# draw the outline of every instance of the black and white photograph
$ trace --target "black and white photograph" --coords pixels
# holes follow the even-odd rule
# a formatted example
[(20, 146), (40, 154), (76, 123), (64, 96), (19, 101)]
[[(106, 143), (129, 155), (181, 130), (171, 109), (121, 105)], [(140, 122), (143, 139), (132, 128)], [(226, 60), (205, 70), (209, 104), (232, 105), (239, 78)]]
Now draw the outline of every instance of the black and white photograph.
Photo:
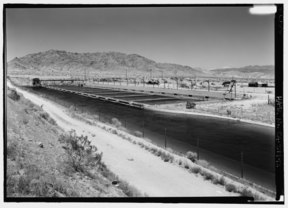
[(92, 202), (225, 203), (283, 203), (284, 178), (283, 163), (283, 4), (167, 4), (143, 4), (139, 5), (127, 4), (60, 4), (3, 4), (3, 30), (4, 140), (4, 200), (10, 202), (38, 201), (43, 202), (88, 201)]

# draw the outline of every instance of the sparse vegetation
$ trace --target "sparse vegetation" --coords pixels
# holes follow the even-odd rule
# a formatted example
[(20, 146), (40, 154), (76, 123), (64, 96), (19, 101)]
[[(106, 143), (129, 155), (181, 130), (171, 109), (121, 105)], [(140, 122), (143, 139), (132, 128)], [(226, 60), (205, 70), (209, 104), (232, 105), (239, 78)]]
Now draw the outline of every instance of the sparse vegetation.
[(113, 175), (113, 179), (118, 177), (109, 171), (101, 161), (101, 154), (93, 147), (85, 136), (77, 136), (73, 134), (63, 134), (61, 139), (63, 143), (58, 143), (59, 136), (63, 131), (49, 122), (50, 118), (49, 114), (44, 112), (41, 107), (36, 106), (28, 100), (24, 99), (16, 92), (21, 98), (17, 101), (12, 98), (8, 97), (7, 104), (7, 164), (7, 184), (6, 189), (7, 193), (7, 197), (82, 197), (89, 196), (93, 197), (102, 196), (116, 197), (118, 196), (125, 197), (127, 192), (131, 196), (141, 195), (136, 189), (123, 181), (116, 179), (121, 183), (118, 187), (113, 185), (105, 175)]
[(12, 99), (12, 100), (17, 101), (20, 99), (20, 96), (15, 89), (8, 89), (7, 96)]
[(204, 178), (206, 180), (211, 180), (215, 179), (215, 176), (209, 171), (203, 169), (203, 171), (202, 169), (200, 173)]
[(56, 121), (52, 118), (51, 118), (47, 112), (40, 112), (39, 115), (41, 118), (49, 122), (50, 124), (55, 125), (56, 125)]
[(199, 166), (194, 166), (190, 168), (190, 172), (197, 174), (200, 173), (201, 169)]
[(226, 182), (223, 176), (222, 175), (219, 179), (219, 184), (224, 186), (226, 183)]
[(118, 128), (122, 127), (122, 123), (116, 118), (112, 118), (111, 122), (113, 126), (114, 125), (117, 129)]
[(60, 136), (59, 141), (64, 144), (63, 149), (64, 147), (66, 154), (67, 152), (67, 163), (70, 164), (75, 171), (87, 172), (87, 168), (96, 168), (100, 164), (102, 156), (102, 153), (98, 153), (97, 150), (96, 146), (92, 145), (87, 136), (77, 136), (75, 132), (71, 131), (69, 134), (63, 135)]
[(139, 131), (135, 131), (134, 134), (136, 137), (142, 137), (143, 135), (143, 133)]
[(225, 184), (225, 190), (227, 190), (229, 192), (237, 192), (237, 189), (235, 185), (230, 183), (226, 183), (228, 184)]
[(20, 197), (24, 196), (39, 197), (76, 197), (80, 195), (74, 188), (66, 183), (60, 179), (57, 179), (53, 174), (52, 176), (44, 172), (35, 165), (31, 164), (19, 164), (25, 168), (19, 170), (21, 174), (17, 174), (17, 172), (13, 171), (12, 167), (9, 167), (7, 171), (11, 173), (7, 175), (7, 191), (9, 196), (16, 196)]
[(207, 168), (209, 167), (209, 163), (205, 160), (197, 160), (196, 163), (201, 166)]
[(195, 162), (197, 159), (197, 153), (190, 151), (189, 151), (186, 153), (186, 157), (193, 162)]

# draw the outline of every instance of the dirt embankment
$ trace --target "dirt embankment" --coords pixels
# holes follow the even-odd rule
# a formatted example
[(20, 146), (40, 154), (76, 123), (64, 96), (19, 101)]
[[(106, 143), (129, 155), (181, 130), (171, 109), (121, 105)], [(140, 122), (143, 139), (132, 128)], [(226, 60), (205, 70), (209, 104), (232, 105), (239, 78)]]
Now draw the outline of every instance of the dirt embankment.
[(65, 149), (65, 145), (59, 141), (59, 135), (65, 135), (65, 132), (57, 126), (55, 120), (50, 117), (42, 108), (34, 104), (14, 91), (8, 90), (7, 103), (7, 184), (7, 197), (101, 197), (126, 197), (125, 191), (114, 186), (111, 179), (116, 178), (105, 166), (98, 165), (92, 175), (85, 171), (76, 171), (69, 162), (69, 158)]

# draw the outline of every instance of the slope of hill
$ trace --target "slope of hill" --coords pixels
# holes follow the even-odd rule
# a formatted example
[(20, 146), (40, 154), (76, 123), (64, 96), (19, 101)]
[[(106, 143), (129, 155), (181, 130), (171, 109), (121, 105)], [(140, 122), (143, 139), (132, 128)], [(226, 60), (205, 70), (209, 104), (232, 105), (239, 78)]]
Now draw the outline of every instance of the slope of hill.
[(247, 66), (239, 68), (228, 68), (216, 69), (210, 70), (211, 73), (218, 76), (222, 76), (231, 77), (231, 76), (235, 77), (254, 78), (264, 78), (273, 79), (274, 77), (274, 66), (272, 65), (265, 65), (261, 66), (257, 65), (251, 66)]
[(75, 53), (57, 50), (50, 50), (48, 51), (30, 54), (20, 58), (15, 58), (8, 63), (8, 75), (16, 74), (19, 75), (56, 75), (61, 76), (65, 75), (72, 76), (84, 76), (84, 73), (93, 77), (102, 76), (107, 76), (111, 75), (116, 76), (125, 76), (127, 70), (128, 76), (150, 76), (150, 72), (154, 76), (161, 76), (163, 71), (164, 76), (172, 76), (176, 74), (179, 76), (183, 75), (190, 76), (205, 76), (205, 73), (198, 69), (187, 66), (177, 65), (179, 64), (159, 63), (136, 54), (128, 54), (117, 52)]
[[(65, 133), (49, 115), (40, 107), (35, 105), (13, 89), (8, 88), (7, 93), (7, 151), (7, 174), (6, 178), (7, 184), (6, 189), (8, 198), (11, 197), (121, 197), (134, 196), (127, 193), (136, 193), (134, 189), (124, 188), (125, 182), (123, 187), (112, 185), (112, 181), (116, 178), (115, 174), (108, 170), (104, 163), (99, 163), (97, 167), (85, 164), (85, 166), (81, 164), (81, 170), (75, 169), (77, 154), (69, 149), (70, 146), (60, 141), (61, 135), (66, 135)], [(80, 158), (84, 161), (89, 158), (84, 157)], [(76, 164), (79, 167), (80, 162)], [(80, 155), (84, 155), (82, 151)]]

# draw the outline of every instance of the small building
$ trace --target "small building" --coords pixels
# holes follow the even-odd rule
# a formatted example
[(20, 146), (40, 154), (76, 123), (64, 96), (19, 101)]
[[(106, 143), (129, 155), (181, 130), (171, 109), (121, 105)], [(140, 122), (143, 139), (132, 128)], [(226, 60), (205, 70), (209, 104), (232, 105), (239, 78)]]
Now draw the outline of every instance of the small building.
[(266, 83), (259, 82), (258, 85), (258, 87), (268, 87), (268, 84)]
[(258, 85), (259, 87), (258, 82), (252, 81), (254, 82), (249, 82), (248, 85), (248, 87), (258, 87)]
[(230, 81), (225, 81), (221, 84), (225, 87), (228, 87), (230, 85)]
[(33, 78), (32, 81), (32, 86), (35, 87), (41, 87), (41, 82), (39, 78)]

